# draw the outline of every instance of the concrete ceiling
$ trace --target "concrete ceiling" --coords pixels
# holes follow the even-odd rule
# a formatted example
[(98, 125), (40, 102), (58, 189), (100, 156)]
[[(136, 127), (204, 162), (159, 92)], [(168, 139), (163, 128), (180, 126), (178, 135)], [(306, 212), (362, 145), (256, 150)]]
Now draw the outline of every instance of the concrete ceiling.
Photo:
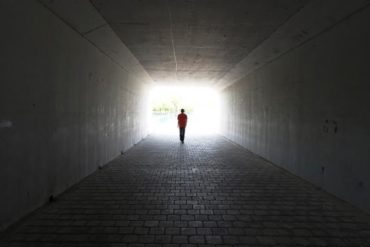
[(188, 0), (92, 0), (91, 2), (104, 18), (122, 41), (133, 53), (155, 82), (166, 84), (200, 84), (206, 86), (218, 84), (232, 69), (265, 40), (269, 38), (274, 32), (304, 6), (309, 0)]

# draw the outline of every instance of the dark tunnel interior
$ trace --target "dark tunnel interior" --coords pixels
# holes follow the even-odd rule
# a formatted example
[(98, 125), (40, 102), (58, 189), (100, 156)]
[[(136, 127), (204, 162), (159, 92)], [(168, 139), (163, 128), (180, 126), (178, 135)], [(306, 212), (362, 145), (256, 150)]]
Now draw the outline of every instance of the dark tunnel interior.
[[(370, 214), (370, 113), (370, 4), (368, 0), (340, 1), (300, 0), (253, 1), (237, 0), (91, 0), (74, 1), (32, 0), (0, 0), (1, 28), (0, 139), (0, 231), (5, 237), (31, 213), (49, 206), (51, 197), (57, 204), (59, 196), (97, 173), (97, 182), (111, 179), (105, 169), (122, 172), (120, 176), (111, 175), (112, 182), (121, 179), (164, 183), (177, 174), (184, 183), (180, 190), (196, 185), (190, 181), (196, 175), (205, 190), (196, 192), (204, 195), (218, 188), (226, 198), (238, 190), (237, 185), (247, 191), (251, 181), (256, 181), (250, 173), (261, 176), (266, 162), (317, 189), (318, 193), (326, 193), (349, 206), (365, 220)], [(208, 111), (218, 113), (199, 121), (207, 128), (212, 125), (219, 126), (218, 134), (203, 138), (192, 136), (190, 126), (186, 133), (189, 137), (180, 149), (174, 148), (181, 144), (172, 139), (153, 137), (150, 127), (150, 96), (153, 89), (158, 86), (173, 87), (193, 87), (184, 95), (196, 94), (197, 88), (208, 88), (217, 92), (220, 104)], [(262, 240), (243, 245), (239, 235), (230, 235), (234, 228), (225, 225), (229, 237), (204, 224), (212, 217), (207, 213), (205, 218), (199, 218), (203, 229), (211, 229), (210, 233), (185, 235), (154, 246), (290, 246)], [(347, 241), (351, 234), (341, 233), (341, 243), (294, 242), (291, 246), (370, 246), (370, 219), (356, 234), (363, 234), (354, 242)], [(29, 240), (23, 236), (23, 246), (66, 246), (76, 244), (95, 245), (75, 240), (68, 242)], [(121, 242), (124, 232), (116, 242), (102, 241), (99, 246), (130, 246), (140, 240)], [(280, 174), (266, 170), (266, 176), (277, 183), (285, 183)], [(126, 169), (116, 163), (115, 158), (128, 156)], [(130, 186), (150, 190), (157, 187), (144, 186), (140, 184), (126, 183)], [(190, 210), (206, 210), (198, 201)], [(249, 161), (261, 168), (239, 167)], [(264, 222), (255, 215), (249, 219), (255, 220), (262, 226)], [(210, 93), (200, 93), (200, 98), (211, 98)], [(173, 165), (183, 159), (189, 167), (179, 163), (177, 169)], [(177, 138), (176, 118), (172, 128)], [(316, 236), (301, 234), (303, 239)], [(207, 181), (221, 184), (207, 186)], [(248, 227), (242, 226), (243, 235)], [(137, 150), (142, 150), (141, 160)], [(245, 156), (239, 149), (252, 156)], [(192, 119), (189, 112), (189, 125)]]

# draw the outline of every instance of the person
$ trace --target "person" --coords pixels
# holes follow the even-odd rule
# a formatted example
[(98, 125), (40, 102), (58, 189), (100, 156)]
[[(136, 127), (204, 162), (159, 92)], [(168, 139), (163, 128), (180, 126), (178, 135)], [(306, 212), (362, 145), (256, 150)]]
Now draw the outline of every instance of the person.
[(185, 130), (187, 123), (187, 116), (184, 112), (186, 111), (183, 109), (181, 109), (181, 113), (179, 114), (177, 118), (178, 120), (178, 124), (180, 135), (180, 140), (183, 144), (184, 142), (185, 134)]

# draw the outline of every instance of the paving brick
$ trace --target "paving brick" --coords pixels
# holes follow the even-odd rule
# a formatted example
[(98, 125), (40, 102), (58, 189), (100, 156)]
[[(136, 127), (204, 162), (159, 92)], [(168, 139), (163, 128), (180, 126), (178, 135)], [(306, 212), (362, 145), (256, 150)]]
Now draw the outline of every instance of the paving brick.
[(254, 236), (243, 236), (239, 237), (239, 239), (240, 243), (245, 244), (256, 244), (257, 242), (257, 238)]
[(203, 226), (203, 222), (198, 220), (199, 221), (192, 221), (188, 222), (189, 227), (202, 227)]
[(197, 228), (196, 231), (197, 229), (197, 234), (200, 235), (211, 235), (212, 233), (212, 232), (211, 228)]
[(153, 235), (161, 235), (165, 234), (165, 228), (163, 227), (152, 227), (154, 228), (150, 228), (149, 233)]
[(221, 237), (219, 236), (206, 236), (206, 240), (208, 244), (222, 244), (223, 242)]
[(188, 243), (188, 237), (186, 236), (173, 236), (172, 241), (174, 243), (183, 244)]
[(194, 228), (181, 228), (180, 230), (180, 234), (183, 235), (195, 235), (196, 233), (196, 229)]
[(155, 238), (154, 242), (157, 243), (163, 243), (161, 244), (171, 243), (172, 239), (171, 235), (156, 235)]
[(204, 236), (190, 236), (189, 238), (189, 242), (192, 244), (201, 244), (205, 243), (205, 239)]
[(82, 181), (72, 189), (62, 195), (53, 203), (46, 206), (2, 236), (0, 246), (29, 246), (67, 247), (71, 246), (128, 247), (181, 247), (304, 246), (370, 246), (370, 222), (368, 216), (346, 204), (321, 191), (304, 181), (272, 165), (249, 152), (232, 144), (221, 137), (188, 138), (186, 144), (181, 144), (174, 138), (150, 136), (124, 154)]

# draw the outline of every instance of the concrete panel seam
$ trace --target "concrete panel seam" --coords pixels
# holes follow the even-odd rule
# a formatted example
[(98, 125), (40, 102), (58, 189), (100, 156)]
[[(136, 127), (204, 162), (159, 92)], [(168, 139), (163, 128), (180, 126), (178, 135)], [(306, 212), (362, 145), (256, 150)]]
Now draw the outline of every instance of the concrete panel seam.
[(87, 31), (82, 34), (84, 36), (99, 29), (104, 27), (108, 25), (109, 24), (105, 23), (101, 25), (93, 28)]
[[(225, 73), (225, 76), (215, 83), (214, 86), (219, 87), (220, 91), (225, 89), (244, 78), (250, 74), (257, 71), (267, 65), (279, 59), (285, 55), (303, 46), (309, 42), (319, 37), (325, 33), (331, 30), (357, 14), (367, 9), (370, 5), (370, 3), (366, 3), (365, 5), (351, 12), (335, 22), (331, 25), (327, 26), (317, 33), (306, 39), (296, 45), (272, 58), (269, 60), (249, 71), (240, 78), (232, 81), (226, 82), (221, 82), (228, 73)], [(286, 22), (281, 25), (273, 32), (272, 32), (270, 36), (258, 45), (255, 49), (269, 39), (278, 29), (286, 24), (290, 19), (287, 19)], [(253, 50), (244, 58), (246, 59), (254, 50)], [(299, 12), (297, 11), (291, 18), (295, 16)], [(237, 64), (228, 71), (230, 71), (239, 64)], [(302, 10), (306, 5), (299, 9)]]
[[(302, 6), (299, 9), (289, 16), (279, 25), (264, 39), (252, 49), (251, 50), (245, 57), (245, 58), (249, 56), (249, 54), (253, 52), (253, 51), (267, 40), (269, 40), (273, 34), (283, 26), (290, 20), (306, 6), (306, 4)], [(232, 66), (223, 74), (219, 80), (212, 84), (215, 86), (221, 82), (219, 81), (222, 81), (225, 75), (226, 75), (236, 66), (242, 61), (245, 59), (242, 59), (236, 64)], [(220, 88), (220, 90), (224, 89), (225, 88)]]
[(169, 1), (167, 0), (167, 7), (170, 25), (170, 30), (171, 42), (174, 59), (175, 65), (175, 77), (177, 82), (178, 80), (178, 76), (177, 74), (178, 70), (178, 66), (176, 54), (174, 39), (173, 32), (173, 25), (172, 14), (169, 5)]
[[(66, 25), (76, 32), (77, 33), (84, 39), (87, 41), (105, 56), (108, 58), (115, 64), (123, 70), (127, 72), (129, 76), (135, 80), (138, 80), (134, 77), (133, 77), (128, 69), (124, 67), (118, 62), (110, 56), (103, 50), (98, 46), (86, 37), (85, 35), (97, 30), (109, 24), (107, 23), (105, 24), (97, 27), (92, 30), (87, 31), (89, 32), (83, 33), (79, 32), (76, 28), (67, 21), (61, 16), (52, 9), (50, 8), (44, 3), (40, 0), (37, 0), (41, 5), (49, 11), (55, 16), (59, 19)], [(93, 5), (95, 9), (96, 9), (94, 5)]]
[[(268, 61), (259, 67), (249, 73), (250, 74), (277, 60), (291, 52), (303, 46), (313, 40), (314, 40), (322, 35), (327, 32), (328, 32), (337, 26), (359, 13), (360, 13), (370, 6), (370, 3), (351, 13), (339, 20), (335, 23), (323, 29), (323, 30), (316, 34), (310, 37), (297, 45), (286, 51), (274, 58)], [(243, 77), (243, 78), (248, 75), (248, 74)]]
[[(90, 0), (89, 1), (89, 2), (100, 15), (101, 17), (106, 23), (109, 27), (109, 23), (105, 17), (101, 13), (94, 3)], [(132, 54), (132, 55), (135, 59), (138, 64), (140, 64), (140, 65), (150, 79), (152, 80), (152, 79), (149, 74), (144, 68), (136, 57)], [(127, 69), (122, 66), (117, 62), (116, 62), (119, 66), (128, 72), (130, 72)], [(112, 28), (113, 33), (117, 36), (119, 40), (123, 43), (123, 42)], [(105, 55), (109, 57), (113, 60), (115, 60), (112, 58), (107, 54), (103, 51), (102, 51)], [(97, 47), (95, 44), (93, 45)], [(95, 29), (97, 30), (100, 28)], [(102, 49), (97, 48), (100, 50)], [(92, 43), (91, 40), (90, 42)], [(90, 31), (89, 33), (91, 33)], [(129, 74), (130, 76), (130, 73)]]

